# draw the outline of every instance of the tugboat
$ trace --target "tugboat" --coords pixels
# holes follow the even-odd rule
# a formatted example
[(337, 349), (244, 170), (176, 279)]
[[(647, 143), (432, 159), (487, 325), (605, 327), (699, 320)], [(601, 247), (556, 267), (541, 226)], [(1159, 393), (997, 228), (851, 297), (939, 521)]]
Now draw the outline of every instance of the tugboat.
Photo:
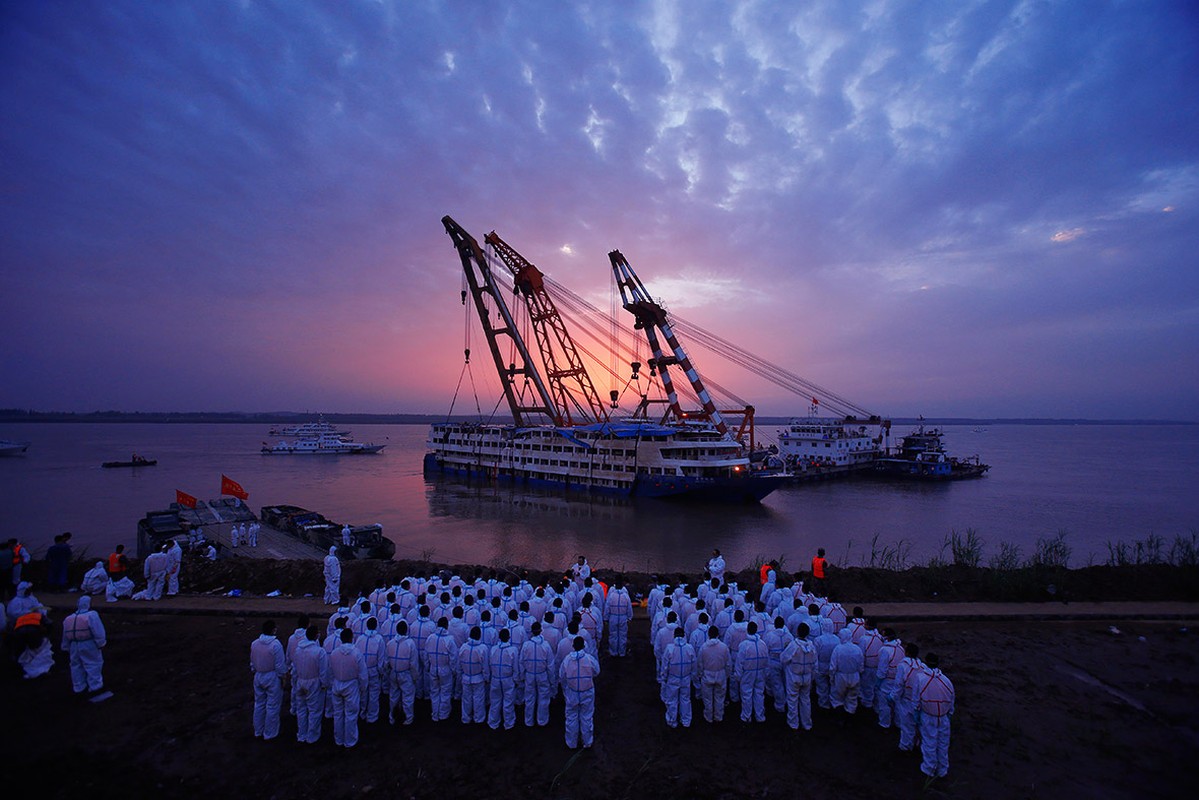
[(942, 441), (943, 431), (937, 427), (927, 428), (921, 423), (916, 430), (902, 438), (897, 452), (877, 459), (874, 464), (874, 474), (879, 477), (924, 481), (943, 481), (982, 477), (990, 469), (990, 465), (982, 463), (977, 455), (965, 458), (952, 457), (947, 454)]

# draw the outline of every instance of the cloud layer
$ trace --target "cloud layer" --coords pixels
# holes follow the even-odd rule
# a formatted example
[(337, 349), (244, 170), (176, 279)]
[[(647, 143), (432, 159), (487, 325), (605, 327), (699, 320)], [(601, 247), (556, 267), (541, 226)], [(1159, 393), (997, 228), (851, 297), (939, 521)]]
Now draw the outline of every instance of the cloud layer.
[[(784, 4), (766, 2), (546, 3), (162, 3), (6, 4), (0, 29), (0, 238), (2, 406), (68, 409), (445, 411), (458, 379), (465, 344), (458, 261), (438, 222), (448, 212), (479, 238), (492, 228), (559, 282), (609, 308), (608, 249), (620, 248), (670, 310), (883, 414), (1195, 418), (1199, 404), (1198, 137), (1199, 19), (1182, 4), (960, 2)], [(767, 413), (798, 413), (804, 402), (697, 351), (701, 368)]]

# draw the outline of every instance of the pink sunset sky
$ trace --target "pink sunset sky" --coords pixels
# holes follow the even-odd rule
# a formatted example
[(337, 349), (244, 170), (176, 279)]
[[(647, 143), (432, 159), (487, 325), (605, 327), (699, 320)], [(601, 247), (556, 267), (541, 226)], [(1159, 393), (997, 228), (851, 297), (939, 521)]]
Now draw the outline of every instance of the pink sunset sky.
[[(607, 311), (612, 303), (608, 251), (619, 248), (668, 310), (883, 415), (1199, 419), (1199, 19), (1186, 3), (876, 2), (392, 3), (114, 2), (6, 3), (0, 13), (0, 238), (1, 407), (52, 410), (446, 412), (462, 372), (466, 325), (472, 326), (473, 374), (484, 412), (498, 399), (476, 319), (460, 305), (461, 265), (439, 220), (448, 213), (479, 239), (493, 229), (551, 277)], [(694, 348), (698, 368), (771, 416), (804, 413), (806, 400)]]

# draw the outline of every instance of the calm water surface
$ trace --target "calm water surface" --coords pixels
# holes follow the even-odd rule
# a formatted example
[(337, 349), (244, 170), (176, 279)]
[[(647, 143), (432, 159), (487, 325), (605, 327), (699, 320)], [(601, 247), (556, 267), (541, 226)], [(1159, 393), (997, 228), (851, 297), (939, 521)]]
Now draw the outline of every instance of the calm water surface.
[[(402, 558), (430, 557), (445, 562), (564, 566), (584, 552), (597, 567), (654, 570), (698, 570), (713, 547), (720, 547), (733, 568), (745, 567), (757, 556), (784, 557), (793, 569), (805, 563), (817, 546), (825, 546), (836, 562), (857, 564), (869, 558), (870, 540), (910, 543), (912, 557), (923, 561), (936, 554), (950, 530), (976, 529), (992, 554), (1002, 540), (1017, 543), (1027, 555), (1038, 539), (1066, 529), (1075, 566), (1106, 559), (1106, 541), (1160, 534), (1169, 540), (1199, 528), (1193, 497), (1199, 485), (1199, 426), (994, 425), (979, 433), (966, 426), (946, 427), (946, 446), (953, 455), (980, 454), (993, 470), (980, 480), (928, 485), (844, 481), (787, 487), (753, 507), (695, 506), (659, 501), (624, 502), (424, 478), (420, 472), (428, 426), (355, 425), (355, 439), (388, 443), (383, 455), (354, 457), (264, 456), (258, 452), (266, 431), (253, 425), (183, 424), (48, 424), (0, 425), (0, 436), (34, 443), (24, 458), (0, 458), (0, 537), (18, 536), (40, 554), (58, 532), (71, 529), (76, 550), (104, 556), (117, 541), (135, 547), (137, 522), (146, 511), (167, 508), (178, 488), (202, 499), (217, 498), (222, 472), (244, 485), (252, 507), (285, 502), (314, 509), (339, 522), (381, 523)], [(134, 452), (159, 460), (158, 467), (101, 470), (102, 461), (126, 459)]]

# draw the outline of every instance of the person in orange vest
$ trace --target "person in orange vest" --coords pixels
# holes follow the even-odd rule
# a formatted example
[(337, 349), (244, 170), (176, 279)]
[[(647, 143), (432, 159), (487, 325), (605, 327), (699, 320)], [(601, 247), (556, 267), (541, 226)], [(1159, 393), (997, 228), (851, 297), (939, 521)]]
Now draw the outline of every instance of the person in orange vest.
[(118, 544), (113, 552), (108, 556), (108, 571), (109, 575), (114, 581), (119, 580), (124, 577), (128, 570), (128, 559), (124, 552), (125, 546), (122, 544)]
[(15, 620), (13, 635), (15, 650), (18, 654), (17, 660), (23, 670), (25, 679), (37, 678), (49, 672), (53, 665), (53, 653), (48, 635), (50, 622), (43, 606), (39, 605), (19, 616)]
[(824, 548), (818, 548), (817, 554), (812, 560), (813, 592), (821, 596), (827, 596), (826, 580), (828, 565)]
[(12, 573), (11, 586), (16, 587), (22, 582), (22, 574), (23, 566), (29, 562), (31, 558), (29, 550), (22, 545), (15, 538), (11, 540), (12, 564)]

